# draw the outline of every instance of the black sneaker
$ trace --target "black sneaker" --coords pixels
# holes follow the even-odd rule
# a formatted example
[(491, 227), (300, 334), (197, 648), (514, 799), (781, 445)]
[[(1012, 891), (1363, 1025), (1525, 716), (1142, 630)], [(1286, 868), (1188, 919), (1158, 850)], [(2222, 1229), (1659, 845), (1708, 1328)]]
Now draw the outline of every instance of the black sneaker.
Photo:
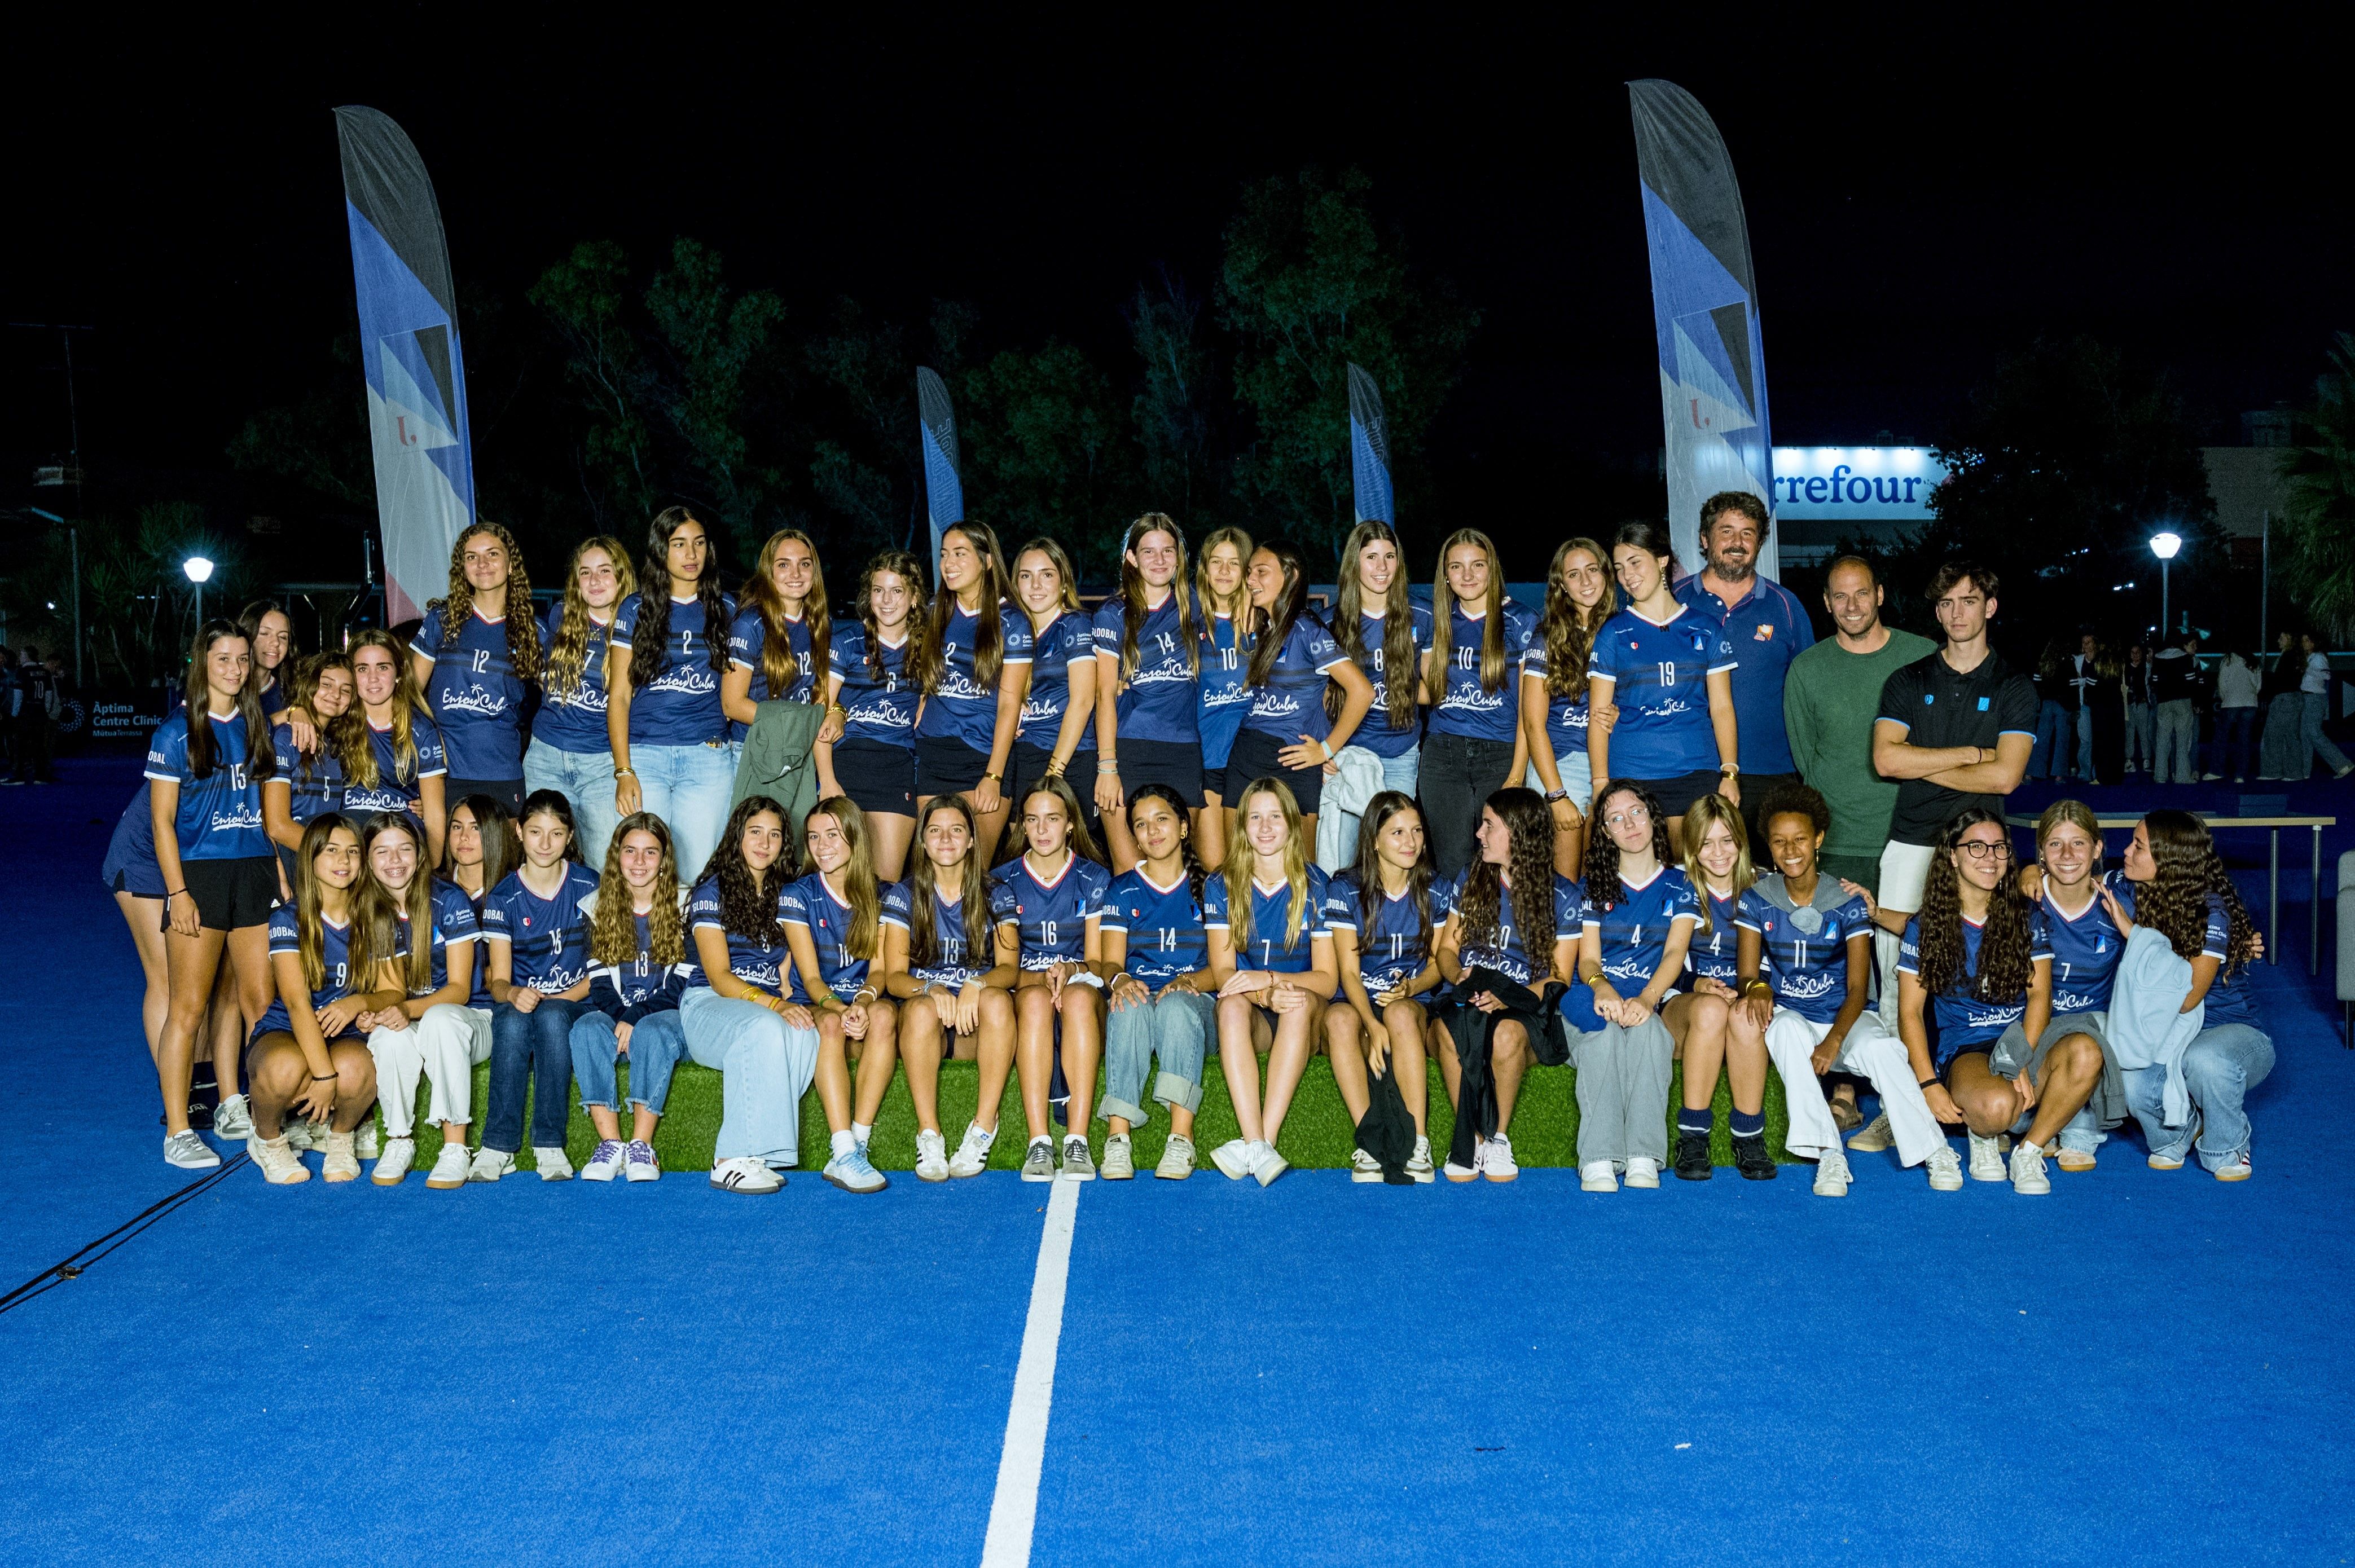
[(1688, 1181), (1710, 1181), (1713, 1174), (1709, 1134), (1679, 1129), (1674, 1164), (1675, 1174), (1680, 1179)]
[(1750, 1137), (1737, 1137), (1732, 1139), (1737, 1171), (1745, 1181), (1771, 1181), (1776, 1179), (1778, 1172), (1777, 1167), (1766, 1149), (1764, 1138), (1763, 1134)]

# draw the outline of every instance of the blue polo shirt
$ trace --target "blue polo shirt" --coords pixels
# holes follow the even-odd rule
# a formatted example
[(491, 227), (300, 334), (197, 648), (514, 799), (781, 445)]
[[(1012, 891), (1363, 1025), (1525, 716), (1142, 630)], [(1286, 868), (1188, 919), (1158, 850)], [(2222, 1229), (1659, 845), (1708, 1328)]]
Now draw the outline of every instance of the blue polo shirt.
[(1739, 662), (1731, 677), (1738, 726), (1738, 759), (1742, 771), (1753, 774), (1791, 773), (1796, 770), (1785, 726), (1782, 699), (1789, 663), (1816, 641), (1808, 613), (1794, 593), (1762, 576), (1753, 576), (1747, 593), (1730, 606), (1703, 586), (1700, 574), (1694, 574), (1674, 586), (1675, 598), (1721, 629)]

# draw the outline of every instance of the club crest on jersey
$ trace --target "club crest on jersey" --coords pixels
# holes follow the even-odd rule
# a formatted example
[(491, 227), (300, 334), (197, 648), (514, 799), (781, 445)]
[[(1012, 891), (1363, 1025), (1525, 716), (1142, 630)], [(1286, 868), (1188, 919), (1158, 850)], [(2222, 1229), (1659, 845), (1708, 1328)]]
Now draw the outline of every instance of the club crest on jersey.
[(1769, 641), (1773, 639), (1774, 629), (1771, 623), (1763, 623), (1756, 628), (1753, 636), (1755, 641)]

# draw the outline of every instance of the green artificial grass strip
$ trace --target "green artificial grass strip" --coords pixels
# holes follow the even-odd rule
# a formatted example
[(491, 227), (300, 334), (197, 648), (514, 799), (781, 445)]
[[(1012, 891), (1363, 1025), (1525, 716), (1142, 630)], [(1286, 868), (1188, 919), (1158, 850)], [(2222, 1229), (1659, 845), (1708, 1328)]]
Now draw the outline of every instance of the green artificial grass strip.
[[(1574, 1167), (1577, 1121), (1572, 1068), (1533, 1066), (1524, 1081), (1510, 1129), (1517, 1162), (1527, 1167)], [(1355, 1133), (1326, 1057), (1313, 1057), (1286, 1117), (1277, 1145), (1291, 1164), (1307, 1170), (1348, 1166)], [(654, 1140), (666, 1171), (709, 1171), (722, 1114), (721, 1075), (684, 1060), (675, 1069), (666, 1109)], [(905, 1171), (914, 1168), (917, 1124), (904, 1074), (896, 1074), (876, 1123), (868, 1155), (879, 1170)], [(1240, 1134), (1222, 1073), (1215, 1057), (1206, 1065), (1204, 1092), (1194, 1134), (1199, 1168), (1209, 1169), (1209, 1151)], [(978, 1065), (949, 1061), (941, 1071), (940, 1108), (943, 1136), (953, 1154), (978, 1101)], [(990, 1164), (993, 1169), (1018, 1170), (1027, 1148), (1018, 1078), (1009, 1074)], [(815, 1089), (804, 1097), (801, 1118), (801, 1169), (815, 1172), (827, 1161), (830, 1139)], [(1454, 1121), (1436, 1062), (1429, 1065), (1428, 1122), (1435, 1159), (1444, 1160)], [(1156, 1104), (1150, 1123), (1134, 1132), (1133, 1154), (1140, 1171), (1148, 1171), (1160, 1159), (1169, 1128), (1167, 1108)], [(439, 1125), (426, 1120), (430, 1088), (421, 1083), (415, 1124), (416, 1170), (430, 1170), (443, 1143)], [(1781, 1160), (1788, 1118), (1780, 1076), (1769, 1073), (1764, 1104), (1767, 1145)], [(1716, 1090), (1712, 1160), (1720, 1166), (1732, 1165), (1730, 1090), (1721, 1075)], [(568, 1155), (577, 1169), (594, 1149), (597, 1135), (575, 1097), (567, 1135)], [(482, 1110), (487, 1102), (487, 1063), (476, 1066), (473, 1094), (477, 1145)], [(622, 1129), (626, 1139), (631, 1126), (626, 1061), (622, 1065)], [(1668, 1120), (1671, 1128), (1682, 1097), (1680, 1070), (1671, 1086)], [(1100, 1157), (1105, 1130), (1100, 1115), (1090, 1140)], [(519, 1170), (537, 1169), (528, 1146), (517, 1156)]]

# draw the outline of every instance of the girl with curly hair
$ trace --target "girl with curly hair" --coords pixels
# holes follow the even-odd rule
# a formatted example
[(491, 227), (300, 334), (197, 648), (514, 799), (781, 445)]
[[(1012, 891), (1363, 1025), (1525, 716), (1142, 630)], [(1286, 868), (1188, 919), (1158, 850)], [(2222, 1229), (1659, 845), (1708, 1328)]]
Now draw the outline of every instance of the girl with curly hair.
[(840, 737), (830, 741), (822, 731), (813, 748), (820, 797), (846, 797), (859, 808), (872, 834), (877, 874), (887, 882), (899, 880), (914, 831), (916, 779), (914, 727), (922, 695), (912, 674), (926, 638), (922, 563), (910, 552), (887, 550), (871, 558), (861, 576), (855, 604), (858, 619), (831, 628), (827, 672), (828, 727), (840, 724)]
[(517, 809), (524, 799), (524, 713), (528, 687), (539, 678), (541, 641), (522, 555), (509, 531), (494, 522), (477, 522), (453, 545), (447, 598), (429, 603), (411, 647), (412, 677), (443, 736), (456, 795), (488, 793)]
[(2276, 1059), (2273, 1043), (2261, 1025), (2248, 982), (2248, 968), (2262, 955), (2262, 942), (2215, 851), (2208, 827), (2188, 811), (2150, 812), (2136, 828), (2123, 866), (2137, 893), (2133, 915), (2114, 891), (2104, 890), (2105, 905), (2122, 932), (2130, 935), (2137, 917), (2163, 935), (2175, 953), (2191, 965), (2192, 980), (2181, 1011), (2204, 1005), (2203, 1027), (2184, 1053), (2179, 1067), (2198, 1118), (2169, 1127), (2164, 1111), (2165, 1067), (2144, 1068), (2125, 1074), (2127, 1103), (2145, 1129), (2154, 1170), (2179, 1170), (2197, 1126), (2200, 1163), (2224, 1182), (2249, 1179), (2252, 1129), (2244, 1107), (2246, 1093), (2269, 1075)]
[(1030, 618), (1011, 602), (1011, 574), (996, 535), (987, 526), (968, 521), (947, 526), (941, 535), (937, 584), (925, 636), (909, 662), (909, 674), (924, 697), (916, 727), (917, 806), (942, 793), (964, 792), (975, 807), (984, 858), (991, 860), (1013, 803), (1007, 771), (1030, 677), (1033, 637)]
[(1713, 1173), (1710, 1148), (1714, 1121), (1713, 1100), (1721, 1065), (1730, 1087), (1732, 1139), (1737, 1170), (1745, 1180), (1774, 1180), (1777, 1171), (1764, 1143), (1764, 1096), (1769, 1064), (1762, 1017), (1753, 1028), (1731, 1028), (1741, 949), (1740, 907), (1757, 879), (1740, 809), (1721, 796), (1697, 798), (1682, 821), (1681, 836), (1685, 850), (1681, 869), (1696, 893), (1699, 916), (1687, 953), (1694, 993), (1727, 1002), (1730, 1027), (1722, 1032), (1702, 1032), (1687, 1040), (1682, 1055), (1682, 1104), (1678, 1111), (1675, 1169), (1680, 1180), (1707, 1181)]
[(1147, 782), (1129, 797), (1127, 810), (1130, 832), (1144, 858), (1114, 879), (1103, 898), (1102, 970), (1110, 977), (1103, 1111), (1109, 1126), (1101, 1173), (1108, 1180), (1133, 1179), (1132, 1131), (1149, 1118), (1146, 1076), (1149, 1062), (1160, 1063), (1150, 1096), (1168, 1108), (1171, 1128), (1154, 1174), (1162, 1179), (1187, 1180), (1195, 1166), (1194, 1119), (1201, 1099), (1203, 1065), (1217, 1018), (1203, 909), (1208, 874), (1193, 850), (1186, 805), (1168, 785)]
[[(666, 823), (651, 813), (639, 812), (619, 823), (605, 857), (591, 928), (590, 1009), (575, 1017), (568, 1037), (581, 1102), (600, 1139), (581, 1172), (585, 1180), (646, 1181), (659, 1179), (660, 1162), (651, 1142), (664, 1110), (676, 1064), (687, 1053), (679, 1005), (694, 973), (675, 848)], [(617, 1061), (628, 1057), (633, 1128), (626, 1144), (621, 1136)]]
[(1549, 570), (1544, 608), (1521, 663), (1521, 716), (1529, 756), (1528, 787), (1542, 791), (1555, 821), (1555, 870), (1572, 880), (1580, 875), (1585, 834), (1584, 814), (1593, 800), (1593, 784), (1587, 744), (1590, 711), (1588, 665), (1596, 633), (1616, 610), (1617, 599), (1606, 552), (1597, 541), (1579, 536), (1558, 547)]
[[(1369, 801), (1360, 824), (1354, 866), (1329, 879), (1325, 911), (1341, 983), (1340, 1004), (1327, 1008), (1324, 1038), (1336, 1081), (1353, 1125), (1363, 1120), (1372, 1102), (1369, 1072), (1394, 1075), (1416, 1129), (1416, 1141), (1405, 1171), (1414, 1181), (1427, 1183), (1435, 1179), (1427, 1134), (1426, 998), (1444, 984), (1435, 959), (1437, 931), (1447, 916), (1446, 890), (1438, 886), (1420, 809), (1406, 793), (1384, 789)], [(1384, 1178), (1380, 1163), (1362, 1148), (1352, 1150), (1352, 1181), (1379, 1182)]]
[(822, 799), (806, 818), (801, 877), (783, 888), (779, 907), (793, 960), (785, 1022), (818, 1032), (817, 1088), (830, 1130), (831, 1152), (822, 1178), (847, 1192), (873, 1192), (889, 1184), (866, 1154), (896, 1060), (896, 1007), (885, 993), (883, 960), (885, 924), (906, 925), (909, 916), (905, 887), (878, 881), (863, 812), (847, 798)]
[(939, 1065), (943, 1058), (978, 1059), (980, 1077), (1002, 1088), (1013, 1061), (1015, 1022), (1010, 992), (990, 980), (996, 959), (989, 874), (977, 853), (973, 809), (961, 794), (935, 798), (919, 819), (917, 857), (907, 883), (906, 919), (884, 921), (886, 991), (901, 1004), (898, 1040), (918, 1121), (915, 1174), (925, 1182), (975, 1176), (986, 1167), (989, 1142), (969, 1128), (954, 1161), (946, 1154), (938, 1111)]
[(1442, 1172), (1452, 1181), (1510, 1181), (1519, 1174), (1508, 1133), (1518, 1093), (1547, 1024), (1541, 1013), (1516, 1007), (1488, 988), (1466, 989), (1482, 970), (1537, 994), (1541, 1007), (1550, 1006), (1572, 975), (1580, 930), (1582, 895), (1577, 885), (1553, 871), (1552, 819), (1540, 794), (1517, 786), (1495, 791), (1484, 803), (1475, 832), (1476, 855), (1440, 896), (1448, 912), (1434, 948), (1437, 970), (1459, 993), (1458, 1008), (1487, 1016), (1489, 1082), (1494, 1095), (1477, 1094), (1466, 1104), (1464, 1051), (1470, 1042), (1463, 1012), (1437, 1032), (1445, 1086), (1457, 1112), (1455, 1136)]
[(729, 664), (728, 641), (735, 615), (735, 601), (721, 590), (718, 547), (703, 522), (685, 506), (671, 506), (652, 519), (639, 574), (640, 590), (622, 599), (608, 634), (606, 730), (615, 773), (614, 810), (618, 818), (645, 809), (663, 818), (674, 834), (679, 862), (686, 874), (698, 874), (718, 842), (730, 810), (736, 759), (719, 689)]
[(606, 683), (610, 631), (621, 602), (637, 588), (625, 546), (617, 538), (597, 535), (577, 546), (569, 564), (562, 596), (549, 608), (541, 631), (540, 702), (523, 761), (526, 790), (556, 789), (572, 800), (585, 862), (603, 865), (616, 819), (614, 760), (606, 724), (610, 704)]

